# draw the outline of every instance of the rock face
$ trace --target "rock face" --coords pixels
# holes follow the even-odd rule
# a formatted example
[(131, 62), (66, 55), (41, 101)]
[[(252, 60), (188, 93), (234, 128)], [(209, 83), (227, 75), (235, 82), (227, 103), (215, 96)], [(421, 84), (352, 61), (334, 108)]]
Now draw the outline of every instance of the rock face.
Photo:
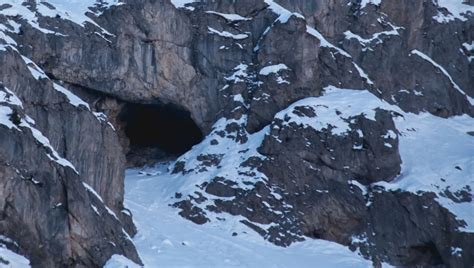
[[(36, 128), (40, 125), (27, 114), (26, 103), (22, 103), (16, 95), (2, 85), (0, 92), (0, 104), (2, 120), (8, 119), (0, 131), (1, 147), (0, 175), (2, 179), (0, 186), (1, 200), (1, 211), (0, 230), (2, 234), (15, 240), (20, 245), (19, 252), (29, 257), (32, 264), (45, 267), (62, 267), (69, 266), (94, 267), (103, 265), (109, 258), (111, 253), (123, 254), (140, 263), (138, 255), (128, 235), (122, 227), (126, 227), (116, 215), (86, 181), (69, 161), (61, 157), (41, 131)], [(64, 106), (53, 90), (45, 84), (37, 86), (58, 99), (57, 108)], [(42, 109), (55, 109), (50, 100)], [(80, 112), (70, 114), (79, 117)], [(115, 186), (120, 189), (121, 183)]]
[[(128, 237), (136, 232), (129, 213), (123, 206), (125, 157), (131, 146), (121, 116), (128, 104), (172, 105), (188, 113), (206, 137), (202, 143), (178, 159), (171, 172), (198, 182), (192, 191), (176, 193), (174, 205), (183, 216), (199, 224), (211, 221), (214, 214), (244, 217), (241, 221), (281, 247), (309, 238), (332, 240), (358, 250), (377, 265), (383, 262), (401, 266), (440, 265), (455, 267), (474, 264), (472, 233), (460, 233), (459, 228), (465, 224), (436, 202), (436, 193), (415, 193), (385, 190), (380, 183), (393, 181), (400, 173), (399, 133), (393, 121), (402, 118), (402, 112), (427, 112), (440, 117), (463, 115), (474, 116), (472, 13), (456, 14), (433, 1), (383, 0), (376, 4), (356, 0), (334, 1), (252, 0), (191, 2), (179, 7), (169, 0), (124, 1), (121, 5), (108, 5), (106, 1), (92, 1), (87, 16), (70, 16), (50, 4), (34, 0), (0, 5), (0, 192), (0, 231), (18, 242), (20, 251), (36, 266), (101, 266), (114, 254), (122, 254), (139, 263), (138, 255)], [(352, 99), (368, 100), (366, 107), (351, 107)], [(453, 256), (451, 248), (461, 248), (464, 254)], [(163, 153), (155, 148), (149, 155)], [(128, 162), (143, 163), (142, 158)]]

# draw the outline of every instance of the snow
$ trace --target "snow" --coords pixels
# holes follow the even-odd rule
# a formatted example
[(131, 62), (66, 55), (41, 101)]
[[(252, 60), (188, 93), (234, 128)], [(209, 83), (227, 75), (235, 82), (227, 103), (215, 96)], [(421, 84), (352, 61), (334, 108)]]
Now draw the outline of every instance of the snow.
[(229, 14), (221, 13), (213, 11), (206, 11), (206, 13), (211, 14), (217, 15), (221, 17), (222, 17), (228, 21), (234, 22), (243, 21), (247, 21), (252, 19), (250, 18), (244, 17), (237, 14)]
[[(452, 193), (460, 190), (467, 185), (474, 189), (474, 159), (473, 155), (474, 149), (474, 137), (466, 133), (474, 130), (474, 118), (464, 115), (446, 119), (423, 113), (418, 115), (405, 113), (404, 118), (395, 121), (397, 129), (402, 133), (399, 137), (399, 148), (402, 160), (402, 169), (401, 174), (394, 182), (380, 182), (375, 184), (383, 186), (388, 190), (395, 190), (399, 189), (415, 193), (422, 191), (439, 193), (448, 188)], [(466, 220), (467, 226), (459, 229), (468, 232), (474, 232), (474, 203), (457, 203), (438, 194), (437, 202), (448, 209), (460, 219)], [(455, 166), (459, 167), (463, 170), (457, 170)]]
[(245, 106), (245, 102), (243, 97), (242, 94), (236, 94), (238, 95), (234, 95), (233, 98), (234, 102), (238, 102), (244, 104)]
[[(9, 20), (8, 19), (7, 24), (10, 26), (15, 29), (12, 31), (10, 28), (3, 24), (0, 24), (0, 41), (2, 41), (6, 43), (6, 45), (2, 44), (0, 44), (0, 51), (2, 51), (6, 50), (6, 47), (9, 46), (16, 46), (17, 44), (15, 40), (10, 37), (7, 33), (12, 32), (16, 33), (17, 31), (16, 27), (18, 27), (14, 25), (18, 25), (13, 21)], [(1, 10), (0, 13), (1, 15)]]
[(0, 102), (8, 103), (9, 104), (21, 107), (23, 107), (22, 104), (21, 100), (10, 90), (8, 88), (4, 87), (3, 89), (6, 91), (0, 91)]
[(171, 0), (171, 2), (175, 7), (176, 8), (184, 8), (193, 11), (194, 9), (194, 7), (188, 7), (185, 5), (190, 4), (196, 2), (200, 2), (197, 0)]
[(358, 40), (361, 45), (366, 46), (370, 45), (373, 41), (376, 41), (376, 44), (380, 44), (384, 42), (380, 39), (384, 36), (399, 36), (399, 32), (397, 31), (402, 28), (401, 27), (397, 27), (391, 24), (389, 24), (392, 28), (392, 30), (379, 32), (377, 33), (372, 34), (371, 38), (366, 39), (356, 34), (355, 34), (349, 30), (344, 32), (345, 38), (348, 39), (353, 39), (351, 38)]
[[(352, 56), (345, 51), (340, 48), (333, 45), (325, 39), (321, 33), (314, 28), (307, 25), (306, 28), (306, 32), (320, 40), (320, 46), (325, 47), (331, 48), (335, 50), (342, 55), (348, 58), (352, 59)], [(360, 76), (361, 77), (366, 80), (366, 81), (369, 85), (373, 85), (374, 84), (372, 80), (370, 79), (368, 75), (358, 64), (353, 61), (352, 63), (358, 72)]]
[[(66, 159), (60, 156), (57, 152), (51, 145), (48, 138), (43, 135), (40, 131), (33, 126), (35, 124), (34, 120), (29, 117), (25, 114), (25, 118), (21, 118), (19, 126), (30, 129), (32, 135), (40, 144), (49, 149), (51, 153), (48, 152), (47, 155), (51, 160), (65, 167), (69, 167), (78, 173), (74, 166)], [(13, 110), (9, 107), (0, 105), (0, 124), (5, 126), (11, 129), (15, 129), (21, 131), (10, 119), (10, 115), (12, 114)], [(21, 102), (19, 98), (11, 91), (5, 88), (6, 92), (10, 95), (8, 96), (2, 91), (0, 91), (0, 102), (5, 102), (16, 106), (23, 107)]]
[[(102, 198), (90, 185), (85, 182), (82, 182), (82, 183), (86, 190), (94, 195), (104, 206), (108, 213), (112, 216), (118, 221), (119, 221), (119, 219), (116, 215), (104, 202)], [(96, 206), (95, 209), (93, 208), (95, 211), (97, 208)], [(128, 237), (128, 234), (127, 235)]]
[(1, 105), (1, 103), (4, 103), (16, 106), (23, 107), (21, 100), (11, 91), (8, 88), (4, 87), (0, 91), (0, 125), (6, 126), (7, 128), (12, 129), (21, 130), (10, 120), (10, 116), (13, 112), (13, 108), (12, 110), (9, 106)]
[[(221, 119), (214, 126), (214, 131), (200, 144), (195, 146), (177, 161), (186, 160), (185, 169), (198, 168), (200, 163), (195, 158), (201, 154), (224, 154), (220, 169), (214, 169), (201, 173), (194, 170), (187, 174), (170, 174), (169, 170), (173, 169), (174, 163), (163, 163), (145, 170), (131, 169), (126, 172), (125, 189), (125, 204), (132, 212), (139, 232), (133, 240), (146, 267), (170, 266), (175, 267), (189, 266), (216, 267), (314, 267), (315, 262), (322, 267), (371, 267), (370, 263), (346, 248), (331, 242), (311, 239), (293, 244), (287, 248), (277, 247), (267, 241), (239, 221), (245, 218), (222, 213), (205, 212), (211, 221), (203, 225), (197, 225), (178, 216), (178, 210), (168, 205), (180, 200), (173, 197), (177, 191), (185, 195), (194, 193), (199, 185), (211, 178), (220, 175), (239, 184), (239, 187), (250, 187), (240, 183), (242, 178), (237, 175), (239, 171), (245, 173), (243, 169), (236, 169), (239, 164), (250, 156), (259, 156), (256, 150), (269, 130), (268, 126), (258, 133), (250, 135), (248, 143), (240, 144), (229, 138), (215, 134), (231, 122), (246, 123), (244, 116), (240, 121)], [(449, 186), (452, 191), (460, 190), (467, 185), (474, 189), (474, 160), (472, 156), (474, 149), (474, 137), (466, 133), (474, 130), (474, 119), (466, 115), (444, 119), (426, 113), (414, 114), (402, 112), (397, 106), (388, 104), (366, 90), (339, 89), (331, 86), (325, 89), (324, 95), (318, 98), (307, 98), (297, 102), (278, 114), (278, 118), (291, 113), (291, 108), (297, 105), (309, 105), (316, 110), (317, 118), (296, 118), (292, 115), (290, 120), (300, 121), (310, 127), (319, 128), (330, 124), (336, 126), (335, 132), (343, 135), (348, 129), (347, 123), (335, 114), (335, 110), (342, 112), (341, 117), (364, 114), (369, 118), (373, 118), (375, 108), (381, 108), (398, 112), (403, 115), (394, 119), (399, 132), (400, 152), (403, 162), (401, 175), (393, 182), (381, 182), (375, 183), (390, 191), (402, 190), (412, 192), (416, 194), (420, 191), (430, 191), (438, 193), (437, 201), (467, 223), (460, 231), (474, 231), (474, 217), (471, 212), (474, 208), (473, 203), (456, 203), (438, 194)], [(366, 193), (369, 186), (362, 185), (356, 181), (349, 182)], [(214, 197), (201, 191), (208, 200), (202, 203), (202, 208), (211, 203)], [(390, 131), (383, 135), (387, 139), (397, 138), (397, 133)], [(210, 139), (218, 139), (218, 146), (209, 146)], [(244, 154), (238, 151), (248, 149)]]
[(68, 167), (75, 171), (78, 175), (78, 172), (72, 163), (70, 162), (66, 159), (60, 156), (56, 150), (51, 146), (49, 139), (45, 136), (37, 129), (33, 127), (34, 122), (35, 121), (30, 118), (26, 119), (21, 119), (20, 127), (24, 127), (30, 129), (31, 132), (33, 136), (38, 142), (51, 151), (51, 154), (47, 152), (47, 156), (53, 161), (61, 165), (61, 166)]
[[(441, 195), (448, 188), (452, 193), (469, 187), (474, 190), (474, 156), (474, 137), (466, 133), (474, 130), (474, 118), (464, 115), (445, 119), (426, 113), (415, 114), (402, 112), (398, 107), (384, 102), (365, 90), (358, 91), (341, 89), (330, 86), (325, 91), (323, 96), (316, 98), (307, 98), (299, 101), (277, 114), (276, 118), (283, 119), (289, 117), (288, 123), (293, 122), (319, 130), (332, 126), (331, 132), (336, 135), (344, 135), (349, 129), (349, 124), (343, 119), (360, 113), (373, 121), (374, 111), (377, 107), (399, 113), (403, 117), (395, 117), (396, 128), (402, 133), (398, 135), (391, 130), (384, 135), (384, 139), (394, 139), (398, 136), (400, 153), (402, 160), (402, 168), (401, 175), (395, 180), (391, 182), (379, 182), (375, 184), (382, 186), (387, 190), (400, 190), (412, 192), (416, 194), (420, 191), (438, 193), (436, 201), (455, 215), (461, 220), (465, 221), (467, 225), (459, 230), (467, 232), (474, 232), (474, 204), (469, 202), (457, 203)], [(310, 106), (315, 110), (317, 117), (299, 117), (292, 113), (295, 106)], [(339, 117), (335, 114), (336, 110), (342, 113)]]
[[(52, 81), (53, 87), (55, 90), (65, 95), (68, 100), (70, 104), (76, 107), (84, 106), (88, 110), (101, 122), (106, 122), (108, 126), (110, 126), (115, 132), (115, 127), (109, 122), (107, 117), (104, 113), (98, 112), (92, 112), (90, 108), (89, 104), (73, 93), (69, 90), (57, 83)], [(22, 58), (27, 65), (28, 68), (33, 77), (37, 80), (44, 79), (50, 80), (43, 70), (38, 66), (30, 59), (22, 55), (21, 56)]]
[[(275, 13), (279, 15), (277, 21), (284, 23), (288, 21), (291, 16), (295, 16), (301, 18), (305, 20), (305, 18), (302, 14), (292, 12), (271, 0), (265, 0), (265, 3), (269, 5), (268, 7)], [(351, 55), (339, 47), (335, 46), (325, 39), (323, 35), (318, 31), (314, 28), (306, 24), (306, 32), (320, 40), (320, 47), (327, 47), (335, 50), (342, 55), (348, 58), (352, 59)], [(373, 83), (368, 76), (365, 71), (353, 61), (353, 64), (359, 73), (361, 77), (365, 79), (368, 84), (372, 85)], [(270, 31), (271, 27), (270, 27), (265, 30), (265, 32), (261, 35), (264, 36)], [(254, 51), (258, 50), (260, 46), (258, 44), (254, 47)], [(283, 80), (279, 80), (279, 83), (284, 83), (288, 81)], [(380, 2), (375, 0), (372, 2)]]
[(289, 68), (284, 64), (278, 64), (276, 65), (272, 65), (266, 66), (261, 69), (259, 73), (261, 75), (267, 76), (271, 74), (275, 74), (282, 70), (288, 70)]
[(15, 17), (17, 16), (22, 19), (26, 20), (28, 24), (29, 24), (34, 28), (44, 33), (49, 34), (55, 34), (55, 32), (41, 27), (39, 26), (37, 18), (35, 13), (30, 10), (21, 4), (25, 1), (19, 0), (2, 0), (2, 4), (6, 4), (10, 6), (1, 10), (0, 9), (0, 14), (4, 15), (8, 17)]
[[(218, 133), (225, 130), (227, 125), (232, 123), (241, 124), (245, 124), (246, 120), (246, 115), (239, 120), (227, 120), (223, 118), (217, 121), (213, 127), (213, 131), (208, 135), (204, 141), (199, 144), (194, 146), (192, 150), (180, 157), (177, 161), (186, 161), (185, 168), (187, 170), (195, 169), (194, 171), (184, 176), (177, 175), (176, 180), (181, 186), (169, 194), (173, 196), (175, 192), (181, 192), (185, 196), (188, 194), (194, 194), (195, 190), (195, 185), (200, 185), (205, 182), (209, 182), (210, 179), (217, 177), (224, 177), (236, 183), (239, 188), (244, 189), (252, 189), (255, 183), (267, 179), (264, 174), (249, 167), (239, 167), (241, 163), (252, 157), (263, 158), (257, 151), (257, 149), (263, 141), (264, 136), (268, 131), (268, 127), (258, 132), (252, 134), (244, 133), (248, 138), (247, 142), (241, 143), (235, 139), (232, 135), (221, 137)], [(202, 172), (197, 171), (202, 163), (197, 159), (200, 154), (208, 154), (220, 156), (220, 162), (219, 167), (214, 166), (206, 167), (206, 171)], [(209, 146), (212, 140), (217, 140), (220, 146)], [(245, 171), (251, 171), (256, 174), (250, 175), (244, 175)], [(201, 205), (205, 206), (205, 202)]]
[(474, 14), (474, 6), (462, 3), (463, 0), (432, 0), (434, 4), (440, 6), (438, 7), (447, 9), (450, 14), (445, 15), (439, 10), (437, 15), (433, 17), (437, 22), (442, 23), (448, 23), (457, 19), (463, 21), (467, 21), (469, 17)]
[[(462, 45), (467, 51), (472, 52), (474, 51), (474, 41), (470, 42), (472, 43), (467, 43), (467, 42), (462, 44)], [(468, 61), (471, 62), (474, 60), (474, 56), (467, 56)], [(461, 48), (461, 53), (465, 54), (464, 51), (463, 52)]]
[(437, 63), (431, 58), (425, 54), (420, 51), (415, 49), (411, 51), (411, 53), (416, 55), (429, 62), (430, 63), (439, 70), (448, 78), (455, 89), (467, 98), (467, 99), (471, 105), (474, 105), (474, 98), (471, 97), (464, 92), (455, 82), (451, 76), (441, 65)]
[(467, 43), (467, 42), (462, 44), (465, 49), (469, 51), (473, 51), (474, 49), (474, 41), (470, 42), (472, 43)]
[[(355, 90), (341, 89), (331, 86), (325, 88), (324, 95), (320, 97), (311, 97), (303, 99), (294, 103), (284, 110), (276, 114), (275, 118), (282, 120), (286, 124), (294, 123), (305, 127), (309, 127), (319, 131), (331, 128), (332, 135), (346, 135), (351, 129), (349, 125), (348, 119), (353, 116), (362, 115), (370, 120), (375, 120), (375, 108), (383, 108), (389, 110), (398, 109), (382, 101), (367, 91), (363, 90), (359, 91)], [(308, 107), (313, 109), (317, 116), (313, 117), (304, 117), (298, 116), (293, 110), (297, 107)], [(361, 106), (356, 104), (361, 102)]]
[(361, 77), (366, 80), (368, 84), (372, 85), (374, 84), (372, 80), (370, 79), (368, 75), (359, 65), (354, 62), (353, 63), (354, 66), (358, 72), (360, 76)]
[(7, 128), (11, 129), (15, 129), (19, 130), (15, 124), (10, 120), (10, 115), (11, 115), (13, 111), (10, 107), (2, 106), (0, 104), (0, 125), (6, 126)]
[(380, 5), (380, 4), (382, 0), (362, 0), (361, 3), (361, 8), (365, 8), (368, 4), (376, 5)]
[[(40, 2), (37, 7), (39, 12), (44, 16), (53, 17), (60, 16), (61, 18), (69, 20), (79, 25), (83, 26), (87, 23), (94, 25), (101, 30), (101, 34), (106, 34), (110, 36), (115, 36), (109, 32), (94, 21), (85, 14), (88, 12), (93, 13), (89, 8), (97, 5), (98, 1), (96, 0), (47, 0), (47, 2), (55, 7), (53, 11), (47, 6)], [(119, 0), (106, 0), (102, 2), (105, 7), (109, 8), (114, 5), (119, 5), (124, 4)], [(100, 13), (96, 13), (96, 15), (100, 15)]]
[(341, 49), (333, 45), (325, 39), (321, 33), (314, 28), (307, 25), (306, 28), (306, 32), (311, 35), (315, 37), (320, 40), (320, 46), (325, 47), (332, 48), (339, 52), (341, 54), (349, 58), (352, 58), (348, 53)]
[[(32, 12), (26, 7), (22, 5), (24, 1), (20, 0), (3, 0), (3, 3), (9, 4), (11, 7), (1, 10), (0, 13), (9, 16), (20, 16), (28, 22), (28, 24), (46, 34), (57, 34), (56, 32), (39, 26), (38, 21), (38, 16), (54, 17), (59, 16), (63, 19), (71, 21), (83, 27), (87, 23), (93, 24), (101, 30), (101, 32), (112, 36), (112, 34), (110, 33), (86, 15), (88, 12), (93, 13), (90, 7), (97, 6), (100, 1), (94, 0), (54, 0), (36, 1), (36, 12)], [(108, 8), (112, 6), (125, 4), (118, 0), (105, 0), (101, 2), (101, 6)], [(48, 5), (48, 4), (54, 7), (52, 10)], [(96, 15), (100, 15), (100, 13), (96, 13)]]
[(264, 2), (267, 4), (269, 9), (276, 14), (280, 16), (276, 19), (281, 23), (287, 23), (290, 17), (293, 16), (295, 16), (304, 19), (304, 18), (301, 14), (294, 12), (292, 12), (286, 9), (272, 0), (265, 0)]
[(248, 76), (247, 72), (248, 66), (248, 65), (241, 63), (235, 67), (234, 67), (233, 71), (235, 72), (230, 76), (224, 78), (229, 81), (233, 81), (235, 83), (244, 81), (243, 79), (247, 78)]
[(283, 70), (289, 70), (289, 68), (284, 64), (278, 64), (276, 65), (272, 65), (264, 67), (260, 70), (259, 74), (265, 76), (267, 76), (271, 74), (275, 74), (276, 76), (276, 80), (278, 84), (290, 84), (290, 82), (286, 80), (281, 76), (278, 73)]
[(452, 255), (461, 256), (463, 251), (461, 248), (455, 247), (451, 247), (451, 253)]
[(248, 38), (248, 35), (246, 34), (233, 34), (227, 31), (223, 31), (221, 32), (212, 28), (213, 27), (208, 27), (208, 29), (209, 33), (214, 34), (216, 34), (222, 37), (235, 39), (236, 40), (240, 40)]
[(116, 131), (115, 127), (113, 125), (108, 119), (107, 115), (101, 112), (92, 112), (92, 113), (99, 122), (106, 122), (109, 127), (114, 131)]
[(115, 254), (108, 260), (104, 266), (104, 268), (140, 268), (141, 266), (137, 264), (125, 257), (121, 255)]
[[(30, 264), (29, 260), (25, 258), (25, 257), (14, 252), (8, 249), (0, 244), (0, 267), (3, 268), (24, 268), (31, 267)], [(3, 263), (2, 261), (6, 261), (9, 263), (7, 264)]]
[[(74, 94), (70, 91), (57, 83), (53, 82), (53, 88), (57, 91), (65, 95), (68, 100), (70, 104), (76, 107), (83, 106), (88, 110), (90, 111), (90, 108), (87, 102), (84, 101), (76, 95)], [(38, 66), (30, 59), (22, 55), (21, 57), (27, 65), (28, 68), (33, 77), (37, 80), (44, 79), (48, 79), (49, 81), (49, 78), (42, 69)]]
[(32, 60), (22, 55), (21, 56), (23, 60), (24, 61), (33, 77), (37, 80), (44, 79), (49, 79), (48, 77), (40, 67), (35, 64)]
[(70, 104), (76, 107), (83, 106), (87, 109), (90, 110), (90, 108), (88, 104), (70, 91), (62, 86), (56, 83), (53, 83), (53, 85), (54, 89), (62, 93), (66, 96), (69, 101)]
[(100, 215), (100, 212), (99, 212), (97, 207), (91, 204), (91, 207), (97, 215)]
[[(130, 208), (134, 216), (134, 220), (139, 232), (133, 240), (146, 267), (302, 267), (315, 267), (315, 263), (320, 267), (371, 267), (371, 263), (345, 247), (335, 243), (322, 240), (310, 240), (294, 244), (286, 248), (276, 246), (266, 241), (258, 234), (238, 221), (231, 218), (221, 221), (213, 222), (202, 225), (197, 225), (179, 216), (176, 209), (167, 205), (174, 201), (169, 195), (176, 187), (177, 179), (166, 171), (167, 164), (150, 169), (150, 174), (160, 170), (159, 175), (146, 176), (136, 169), (126, 171), (125, 190), (125, 205)], [(105, 267), (125, 267), (119, 262), (114, 266), (109, 261)], [(238, 235), (232, 236), (235, 231)], [(131, 267), (136, 267), (128, 262)]]
[(367, 195), (368, 191), (366, 186), (362, 185), (361, 183), (356, 180), (352, 180), (348, 182), (350, 183), (348, 184), (353, 185), (359, 188), (364, 196)]

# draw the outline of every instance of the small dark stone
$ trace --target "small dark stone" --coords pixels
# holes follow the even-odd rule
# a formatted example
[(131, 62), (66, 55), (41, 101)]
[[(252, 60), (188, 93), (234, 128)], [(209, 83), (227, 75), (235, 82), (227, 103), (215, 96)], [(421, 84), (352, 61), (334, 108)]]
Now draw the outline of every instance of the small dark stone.
[(13, 111), (10, 115), (10, 121), (17, 126), (19, 126), (21, 123), (21, 117), (18, 112), (17, 110), (13, 110)]

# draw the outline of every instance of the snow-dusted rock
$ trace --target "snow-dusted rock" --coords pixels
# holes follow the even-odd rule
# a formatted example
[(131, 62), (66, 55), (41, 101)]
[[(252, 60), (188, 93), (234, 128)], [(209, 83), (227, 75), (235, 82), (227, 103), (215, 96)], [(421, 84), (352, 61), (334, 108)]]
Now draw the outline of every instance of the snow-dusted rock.
[[(222, 215), (235, 217), (273, 243), (284, 246), (309, 238), (327, 239), (359, 250), (376, 264), (383, 262), (398, 265), (439, 265), (457, 266), (474, 263), (468, 211), (471, 207), (473, 181), (468, 178), (470, 161), (465, 151), (442, 148), (441, 152), (452, 155), (445, 162), (421, 153), (427, 169), (419, 168), (411, 155), (418, 155), (420, 144), (442, 146), (423, 141), (414, 122), (427, 122), (420, 131), (435, 140), (449, 143), (442, 137), (452, 137), (470, 147), (472, 140), (469, 117), (474, 115), (472, 77), (472, 6), (448, 1), (375, 0), (353, 1), (254, 0), (228, 1), (149, 0), (139, 1), (32, 1), (8, 0), (0, 5), (0, 81), (6, 89), (0, 91), (0, 189), (8, 202), (7, 220), (0, 222), (0, 230), (15, 240), (33, 265), (102, 265), (113, 256), (108, 265), (117, 265), (130, 259), (140, 261), (122, 226), (132, 236), (135, 230), (123, 205), (123, 176), (130, 144), (121, 115), (129, 104), (173, 105), (189, 113), (206, 138), (172, 165), (171, 171), (174, 181), (168, 202), (181, 215), (199, 224), (216, 223)], [(440, 125), (446, 127), (446, 132), (437, 128), (441, 136), (430, 136), (428, 130)], [(58, 235), (36, 250), (42, 237), (49, 237)], [(439, 124), (435, 116), (450, 118)], [(152, 149), (150, 155), (162, 155), (161, 151)]]

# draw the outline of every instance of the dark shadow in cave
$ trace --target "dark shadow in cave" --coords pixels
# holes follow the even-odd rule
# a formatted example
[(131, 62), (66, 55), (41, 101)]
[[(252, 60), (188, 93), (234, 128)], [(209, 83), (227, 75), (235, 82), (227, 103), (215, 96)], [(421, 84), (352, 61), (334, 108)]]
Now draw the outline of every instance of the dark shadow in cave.
[(171, 104), (161, 105), (149, 105), (126, 103), (119, 116), (120, 121), (123, 123), (125, 133), (130, 143), (127, 155), (128, 166), (141, 166), (155, 163), (158, 161), (177, 157), (192, 148), (192, 146), (202, 141), (203, 137), (202, 132), (192, 119), (189, 112)]

